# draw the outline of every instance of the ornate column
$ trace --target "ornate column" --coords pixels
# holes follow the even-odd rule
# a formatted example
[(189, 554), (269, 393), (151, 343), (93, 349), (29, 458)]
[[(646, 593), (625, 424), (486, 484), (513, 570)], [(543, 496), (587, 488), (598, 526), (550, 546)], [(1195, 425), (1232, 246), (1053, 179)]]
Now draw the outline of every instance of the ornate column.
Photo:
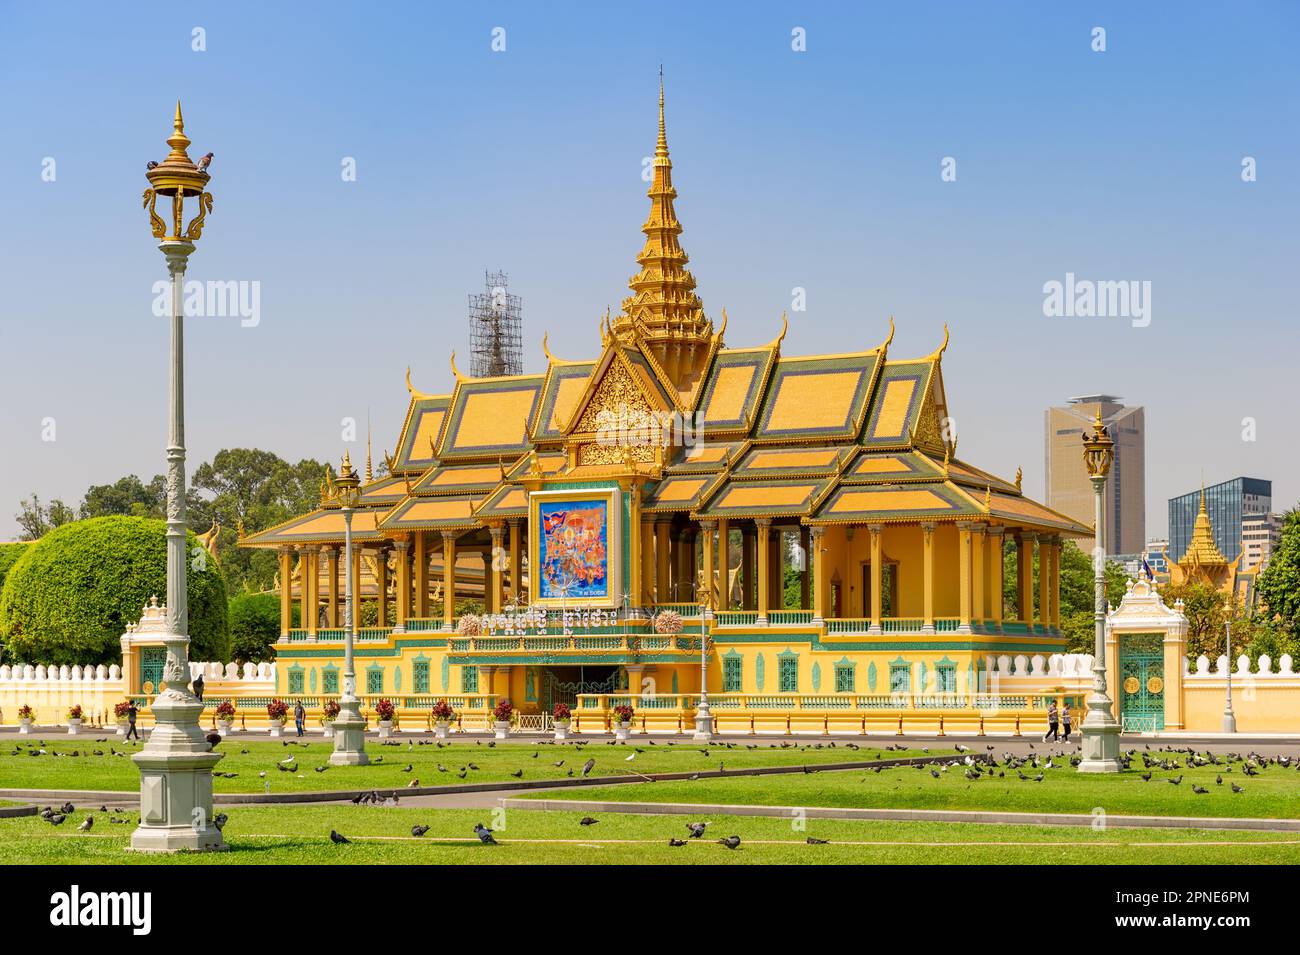
[(883, 526), (879, 524), (868, 524), (870, 556), (870, 622), (868, 633), (872, 635), (882, 634), (882, 586), (883, 582), (882, 565), (882, 540)]
[(771, 522), (767, 517), (754, 520), (757, 530), (757, 543), (756, 547), (757, 561), (757, 624), (768, 625), (769, 597), (769, 545)]
[(278, 548), (280, 593), (281, 638), (287, 637), (292, 625), (292, 596), (291, 592), (292, 578), (292, 561), (293, 547), (285, 545)]
[(311, 607), (309, 585), (311, 562), (309, 555), (309, 548), (305, 545), (297, 545), (299, 586), (300, 586), (300, 628), (309, 633), (314, 633), (315, 629), (312, 616), (313, 608)]
[(405, 633), (410, 607), (411, 587), (409, 545), (405, 539), (399, 539), (394, 542), (397, 575), (395, 588), (396, 606), (395, 610), (396, 616), (395, 629)]
[(1004, 540), (1005, 526), (993, 526), (988, 529), (986, 539), (990, 550), (989, 559), (991, 581), (989, 599), (994, 629), (1002, 631), (1003, 610), (1004, 552)]
[(768, 578), (769, 610), (778, 610), (784, 608), (784, 581), (783, 570), (784, 564), (783, 537), (780, 527), (770, 529), (768, 540)]
[(960, 592), (958, 633), (971, 634), (971, 524), (963, 521), (957, 525), (959, 536), (959, 584)]
[(484, 605), (484, 612), (489, 614), (498, 612), (498, 606), (493, 602), (498, 593), (494, 578), (496, 577), (492, 548), (491, 547), (480, 554), (483, 563)]
[(1060, 568), (1063, 545), (1062, 537), (1053, 536), (1050, 550), (1050, 577), (1049, 596), (1051, 608), (1049, 623), (1050, 627), (1059, 633), (1060, 629)]
[(455, 576), (456, 558), (456, 533), (452, 531), (442, 531), (443, 570), (443, 631), (450, 631), (454, 629), (455, 616), (456, 580)]
[(809, 529), (807, 525), (800, 525), (800, 547), (804, 557), (803, 566), (800, 577), (800, 609), (811, 609), (810, 594), (810, 587), (811, 561), (809, 557), (810, 543)]
[(923, 537), (923, 621), (922, 634), (935, 634), (934, 619), (934, 552), (933, 539), (936, 524), (932, 522), (925, 522), (920, 525)]
[(331, 545), (321, 549), (326, 554), (327, 574), (327, 625), (331, 628), (336, 628), (340, 626), (339, 617), (339, 609), (338, 546)]
[(1027, 629), (1032, 632), (1034, 617), (1034, 605), (1032, 567), (1034, 543), (1037, 537), (1034, 533), (1022, 530), (1018, 533), (1018, 558), (1017, 563), (1020, 616)]
[(741, 566), (742, 588), (742, 610), (757, 610), (756, 587), (756, 552), (755, 547), (756, 533), (753, 528), (742, 526), (742, 545)]
[(522, 589), (522, 558), (520, 521), (512, 519), (509, 523), (509, 567), (510, 591), (512, 600), (516, 606), (520, 606), (526, 602), (527, 598)]
[(971, 564), (972, 584), (972, 619), (973, 629), (983, 627), (985, 616), (985, 598), (987, 591), (985, 556), (985, 536), (986, 524), (976, 523), (971, 526), (971, 542), (972, 560)]
[(656, 578), (655, 599), (656, 603), (667, 603), (672, 601), (670, 589), (671, 584), (670, 577), (670, 538), (671, 526), (668, 520), (661, 518), (657, 521), (655, 529), (656, 533)]
[(812, 574), (812, 598), (813, 624), (820, 626), (827, 616), (826, 605), (828, 594), (828, 584), (825, 571), (824, 540), (825, 527), (821, 525), (811, 527), (809, 537), (809, 555)]
[(387, 592), (388, 576), (388, 554), (386, 546), (380, 545), (376, 551), (377, 618), (377, 627), (384, 628), (388, 626), (388, 596)]
[(701, 603), (706, 604), (706, 614), (711, 615), (715, 605), (709, 598), (709, 594), (716, 586), (716, 578), (714, 568), (714, 533), (716, 525), (714, 521), (706, 520), (700, 522), (699, 526), (702, 537), (702, 549), (700, 574), (705, 590), (697, 595), (697, 600)]
[(361, 610), (363, 599), (361, 584), (363, 577), (362, 569), (363, 565), (363, 548), (355, 544), (352, 549), (352, 561), (349, 570), (354, 604), (353, 611), (352, 627), (354, 632), (361, 627)]
[(718, 610), (730, 610), (729, 594), (730, 590), (729, 583), (730, 576), (729, 557), (729, 525), (727, 519), (719, 519), (717, 523), (718, 533)]
[(641, 551), (639, 557), (641, 564), (641, 592), (639, 596), (639, 601), (642, 606), (649, 606), (655, 603), (656, 582), (655, 578), (656, 574), (655, 551), (656, 547), (655, 532), (655, 525), (653, 519), (646, 519), (641, 522)]
[(505, 530), (502, 525), (494, 525), (488, 529), (491, 537), (490, 572), (492, 612), (499, 613), (504, 605), (503, 596), (503, 571), (506, 564), (506, 556), (503, 545)]
[(419, 618), (429, 618), (429, 553), (427, 543), (427, 533), (423, 531), (416, 531), (414, 537), (413, 557), (414, 567), (414, 617)]

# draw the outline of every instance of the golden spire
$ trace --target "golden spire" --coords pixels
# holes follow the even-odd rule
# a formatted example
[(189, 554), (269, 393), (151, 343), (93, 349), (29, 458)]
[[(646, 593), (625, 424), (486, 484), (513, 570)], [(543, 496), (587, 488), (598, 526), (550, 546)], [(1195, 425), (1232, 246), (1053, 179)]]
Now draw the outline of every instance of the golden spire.
[(641, 270), (629, 279), (631, 294), (622, 303), (623, 312), (614, 323), (614, 331), (635, 330), (641, 340), (648, 345), (662, 368), (674, 382), (690, 377), (695, 370), (696, 356), (690, 354), (697, 346), (707, 345), (713, 333), (712, 323), (704, 315), (702, 303), (695, 291), (696, 281), (686, 266), (689, 260), (679, 241), (682, 228), (675, 212), (674, 203), (677, 193), (672, 183), (672, 164), (667, 143), (663, 85), (661, 67), (658, 135), (653, 164), (653, 178), (647, 194), (651, 201), (650, 214), (641, 228), (646, 240), (636, 259)]
[(371, 430), (368, 419), (367, 434), (367, 452), (365, 472), (365, 481), (369, 484), (373, 479), (372, 452), (371, 437)]
[(1202, 486), (1199, 511), (1195, 520), (1193, 534), (1187, 550), (1179, 562), (1184, 568), (1199, 566), (1215, 566), (1229, 564), (1218, 548), (1214, 539), (1212, 525), (1207, 512), (1205, 490)]

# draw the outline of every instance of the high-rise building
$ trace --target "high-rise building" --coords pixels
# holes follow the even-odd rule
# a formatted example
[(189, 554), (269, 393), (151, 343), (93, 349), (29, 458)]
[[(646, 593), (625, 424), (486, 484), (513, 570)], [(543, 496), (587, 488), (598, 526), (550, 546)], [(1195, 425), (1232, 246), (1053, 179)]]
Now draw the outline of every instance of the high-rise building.
[[(1271, 480), (1240, 477), (1204, 488), (1205, 505), (1212, 526), (1216, 547), (1229, 562), (1242, 555), (1243, 520), (1249, 517), (1267, 515), (1272, 511)], [(1168, 500), (1169, 556), (1178, 561), (1190, 546), (1203, 491), (1198, 489)]]
[[(1094, 519), (1094, 494), (1083, 461), (1082, 436), (1089, 432), (1098, 411), (1115, 443), (1115, 454), (1109, 477), (1103, 511), (1106, 550), (1110, 554), (1136, 554), (1142, 551), (1145, 540), (1145, 429), (1143, 407), (1126, 407), (1117, 396), (1097, 394), (1069, 398), (1066, 406), (1048, 408), (1045, 414), (1045, 446), (1046, 502), (1051, 508), (1090, 525)], [(1080, 548), (1091, 549), (1092, 540), (1081, 540)]]
[(1282, 515), (1274, 513), (1243, 516), (1242, 523), (1242, 538), (1243, 552), (1242, 571), (1251, 572), (1262, 570), (1280, 540), (1282, 523)]

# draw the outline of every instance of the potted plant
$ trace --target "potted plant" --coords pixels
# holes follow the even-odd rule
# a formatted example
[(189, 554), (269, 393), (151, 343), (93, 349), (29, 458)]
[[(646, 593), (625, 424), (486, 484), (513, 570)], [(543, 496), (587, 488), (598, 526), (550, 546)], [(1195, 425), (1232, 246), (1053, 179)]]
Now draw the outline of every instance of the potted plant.
[(125, 737), (129, 730), (129, 723), (128, 714), (131, 704), (129, 700), (124, 700), (114, 705), (114, 714), (117, 728), (116, 735), (120, 737)]
[(267, 706), (270, 729), (269, 730), (270, 736), (278, 738), (283, 735), (283, 728), (286, 722), (289, 708), (287, 703), (275, 697)]
[(509, 698), (503, 698), (496, 706), (493, 711), (494, 723), (494, 734), (496, 739), (505, 739), (509, 735), (514, 714), (514, 708)]
[(78, 735), (83, 716), (83, 711), (80, 704), (75, 704), (68, 710), (68, 735)]
[(553, 709), (554, 739), (563, 740), (568, 738), (572, 717), (570, 709), (567, 704), (557, 703)]
[(631, 705), (624, 704), (613, 707), (613, 712), (615, 727), (615, 735), (617, 740), (625, 740), (629, 737), (634, 711)]
[(391, 700), (384, 698), (376, 703), (375, 710), (379, 723), (379, 739), (387, 739), (391, 737), (394, 725), (395, 707)]
[(340, 704), (335, 700), (327, 700), (323, 705), (323, 711), (321, 720), (324, 738), (329, 739), (334, 737), (333, 725), (340, 712)]
[(434, 731), (437, 738), (447, 738), (451, 722), (458, 717), (450, 705), (445, 699), (437, 702), (432, 709), (431, 716), (434, 723)]
[(230, 734), (235, 716), (235, 707), (232, 700), (223, 700), (216, 706), (215, 715), (218, 734), (224, 738)]
[(27, 704), (23, 704), (18, 710), (19, 722), (19, 733), (25, 735), (30, 734), (34, 721), (34, 712), (31, 706)]

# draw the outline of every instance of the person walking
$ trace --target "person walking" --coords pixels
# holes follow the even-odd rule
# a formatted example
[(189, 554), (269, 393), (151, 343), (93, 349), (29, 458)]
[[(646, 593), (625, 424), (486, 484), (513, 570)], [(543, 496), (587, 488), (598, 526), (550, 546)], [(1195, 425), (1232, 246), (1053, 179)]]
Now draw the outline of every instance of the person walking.
[(294, 716), (296, 727), (297, 737), (304, 737), (305, 709), (302, 704), (301, 700), (295, 701), (294, 712)]
[(1071, 715), (1068, 703), (1065, 703), (1061, 713), (1061, 720), (1063, 732), (1063, 742), (1069, 743), (1071, 731)]
[(128, 724), (128, 731), (125, 738), (128, 740), (134, 736), (137, 741), (141, 740), (137, 725), (138, 708), (135, 700), (130, 700), (127, 710)]
[(1049, 705), (1047, 714), (1048, 726), (1048, 730), (1043, 739), (1057, 741), (1059, 721), (1057, 703), (1053, 700)]

